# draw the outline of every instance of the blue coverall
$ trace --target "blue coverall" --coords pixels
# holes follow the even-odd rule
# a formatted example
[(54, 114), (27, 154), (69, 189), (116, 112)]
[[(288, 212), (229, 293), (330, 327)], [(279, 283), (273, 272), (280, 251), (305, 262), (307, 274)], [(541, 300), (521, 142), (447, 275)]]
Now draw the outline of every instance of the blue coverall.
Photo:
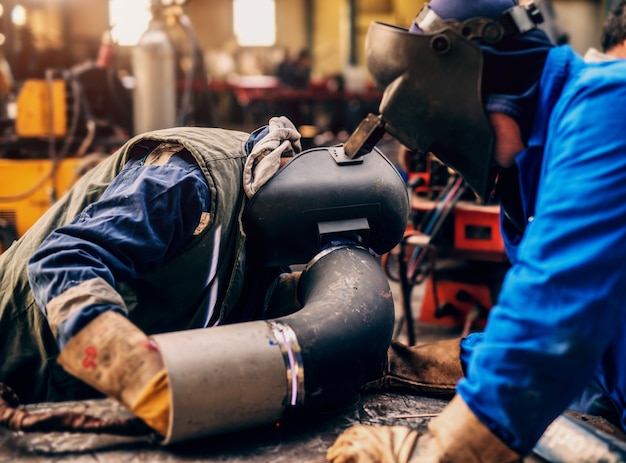
[[(462, 340), (462, 356), (467, 375), (458, 384), (457, 391), (475, 415), (517, 453), (527, 454), (553, 419), (563, 412), (590, 381), (597, 381), (620, 415), (622, 426), (626, 425), (626, 137), (626, 61), (587, 64), (567, 45), (550, 51), (543, 73), (538, 106), (527, 148), (517, 155), (522, 211), (512, 211), (524, 218), (523, 230), (517, 229), (502, 215), (502, 230), (512, 266), (505, 278), (497, 303), (492, 309), (485, 331)], [(503, 211), (509, 206), (503, 197)]]
[[(202, 213), (210, 210), (210, 191), (203, 174), (191, 155), (183, 151), (169, 159), (167, 164), (156, 167), (144, 165), (145, 156), (130, 159), (99, 200), (91, 204), (71, 223), (52, 232), (44, 241), (29, 261), (29, 275), (37, 275), (37, 285), (31, 284), (38, 306), (42, 309), (52, 299), (80, 283), (95, 278), (102, 278), (113, 287), (117, 281), (131, 280), (168, 260), (191, 238)], [(109, 310), (125, 313), (121, 307), (110, 305), (90, 305), (73, 314), (58, 327), (57, 342), (60, 349), (83, 327), (98, 315)], [(255, 143), (269, 133), (266, 125), (250, 133), (245, 152), (250, 153)]]

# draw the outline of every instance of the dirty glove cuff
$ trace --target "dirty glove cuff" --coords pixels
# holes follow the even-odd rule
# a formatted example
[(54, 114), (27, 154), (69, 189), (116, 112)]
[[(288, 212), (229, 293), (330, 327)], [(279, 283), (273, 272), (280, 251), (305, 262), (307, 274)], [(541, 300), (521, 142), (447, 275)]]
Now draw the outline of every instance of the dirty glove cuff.
[(162, 358), (155, 345), (145, 334), (124, 316), (115, 312), (109, 311), (99, 315), (72, 337), (58, 357), (58, 363), (69, 373), (110, 397), (117, 400), (163, 435), (168, 431), (170, 402), (169, 388)]
[(138, 398), (130, 408), (131, 412), (136, 416), (141, 418), (144, 422), (157, 431), (162, 435), (167, 435), (169, 425), (170, 403), (170, 392), (168, 378), (165, 370), (161, 370), (148, 384), (140, 394)]

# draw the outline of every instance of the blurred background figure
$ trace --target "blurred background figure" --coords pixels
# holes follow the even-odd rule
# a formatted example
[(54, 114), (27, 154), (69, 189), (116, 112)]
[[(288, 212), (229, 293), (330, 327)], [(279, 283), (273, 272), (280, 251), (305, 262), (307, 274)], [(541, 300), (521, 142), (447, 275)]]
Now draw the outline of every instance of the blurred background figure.
[(309, 86), (311, 74), (311, 59), (310, 52), (305, 49), (300, 51), (295, 59), (291, 57), (291, 53), (287, 50), (284, 61), (278, 66), (277, 73), (279, 79), (282, 85), (298, 89), (303, 89)]
[(612, 8), (609, 12), (602, 28), (602, 32), (600, 41), (602, 50), (600, 51), (592, 46), (584, 55), (586, 61), (607, 61), (626, 58), (626, 18), (624, 15), (624, 10), (626, 6), (626, 1), (619, 0)]

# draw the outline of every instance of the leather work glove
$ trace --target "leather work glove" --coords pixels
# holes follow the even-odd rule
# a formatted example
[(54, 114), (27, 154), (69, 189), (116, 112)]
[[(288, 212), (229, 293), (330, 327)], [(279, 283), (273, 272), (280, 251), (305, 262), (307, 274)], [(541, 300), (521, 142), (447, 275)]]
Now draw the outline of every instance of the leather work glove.
[(328, 450), (326, 456), (327, 461), (331, 463), (408, 463), (416, 442), (418, 435), (417, 431), (403, 426), (382, 426), (356, 425), (343, 432)]
[(438, 341), (418, 346), (408, 346), (393, 340), (388, 350), (386, 366), (381, 378), (366, 384), (362, 389), (366, 390), (377, 390), (398, 389), (409, 390), (415, 393), (423, 393), (434, 395), (452, 397), (455, 392), (457, 382), (464, 376), (460, 358), (460, 338)]
[(301, 136), (292, 122), (286, 116), (272, 117), (269, 121), (269, 133), (255, 144), (244, 165), (243, 180), (243, 185), (246, 195), (250, 198), (277, 172), (281, 165), (281, 158), (293, 156), (301, 151)]
[(439, 416), (433, 419), (428, 426), (429, 432), (417, 438), (417, 432), (402, 426), (385, 426), (379, 427), (359, 425), (350, 428), (342, 434), (328, 450), (326, 457), (329, 463), (508, 463), (521, 462), (520, 456), (508, 447), (483, 424), (475, 416), (459, 396), (455, 396)]
[(155, 345), (144, 333), (124, 316), (116, 312), (108, 311), (98, 316), (72, 337), (60, 354), (57, 361), (68, 372), (108, 396), (117, 400), (125, 406), (135, 415), (163, 436), (167, 434), (170, 417), (170, 397), (169, 384), (162, 358)]

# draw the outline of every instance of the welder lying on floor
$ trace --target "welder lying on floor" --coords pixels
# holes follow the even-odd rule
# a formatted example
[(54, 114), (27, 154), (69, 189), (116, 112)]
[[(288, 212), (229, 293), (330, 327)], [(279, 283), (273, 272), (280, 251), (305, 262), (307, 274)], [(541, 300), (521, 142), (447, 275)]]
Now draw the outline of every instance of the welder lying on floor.
[[(87, 174), (22, 237), (0, 256), (0, 381), (14, 390), (23, 402), (75, 400), (95, 395), (87, 383), (106, 395), (116, 398), (161, 434), (166, 434), (170, 402), (166, 375), (160, 355), (144, 333), (159, 333), (260, 318), (265, 314), (245, 312), (250, 306), (262, 311), (268, 289), (284, 269), (267, 269), (249, 278), (244, 267), (244, 234), (241, 227), (241, 211), (247, 199), (280, 168), (281, 161), (300, 151), (300, 135), (289, 120), (280, 116), (251, 134), (220, 129), (182, 127), (152, 132), (137, 136)], [(283, 289), (289, 288), (290, 276), (282, 275)], [(292, 301), (289, 295), (280, 300), (287, 308)], [(116, 365), (106, 364), (110, 358), (123, 359)], [(88, 348), (76, 348), (87, 340)], [(291, 311), (297, 308), (294, 295)]]
[(626, 196), (626, 63), (622, 60), (588, 64), (567, 45), (553, 46), (544, 31), (535, 27), (537, 11), (510, 0), (431, 0), (417, 16), (410, 30), (375, 23), (368, 34), (368, 67), (379, 88), (386, 89), (380, 108), (386, 130), (412, 149), (431, 151), (443, 162), (459, 172), (481, 198), (488, 199), (495, 184), (502, 211), (501, 226), (511, 264), (496, 305), (491, 310), (485, 332), (468, 336), (460, 342), (418, 347), (394, 345), (389, 354), (388, 372), (376, 387), (402, 386), (419, 390), (448, 389), (457, 393), (440, 415), (429, 423), (429, 432), (421, 436), (406, 428), (356, 426), (340, 436), (327, 455), (333, 463), (353, 461), (382, 462), (511, 462), (529, 453), (549, 424), (568, 407), (594, 414), (602, 414), (626, 429)]

